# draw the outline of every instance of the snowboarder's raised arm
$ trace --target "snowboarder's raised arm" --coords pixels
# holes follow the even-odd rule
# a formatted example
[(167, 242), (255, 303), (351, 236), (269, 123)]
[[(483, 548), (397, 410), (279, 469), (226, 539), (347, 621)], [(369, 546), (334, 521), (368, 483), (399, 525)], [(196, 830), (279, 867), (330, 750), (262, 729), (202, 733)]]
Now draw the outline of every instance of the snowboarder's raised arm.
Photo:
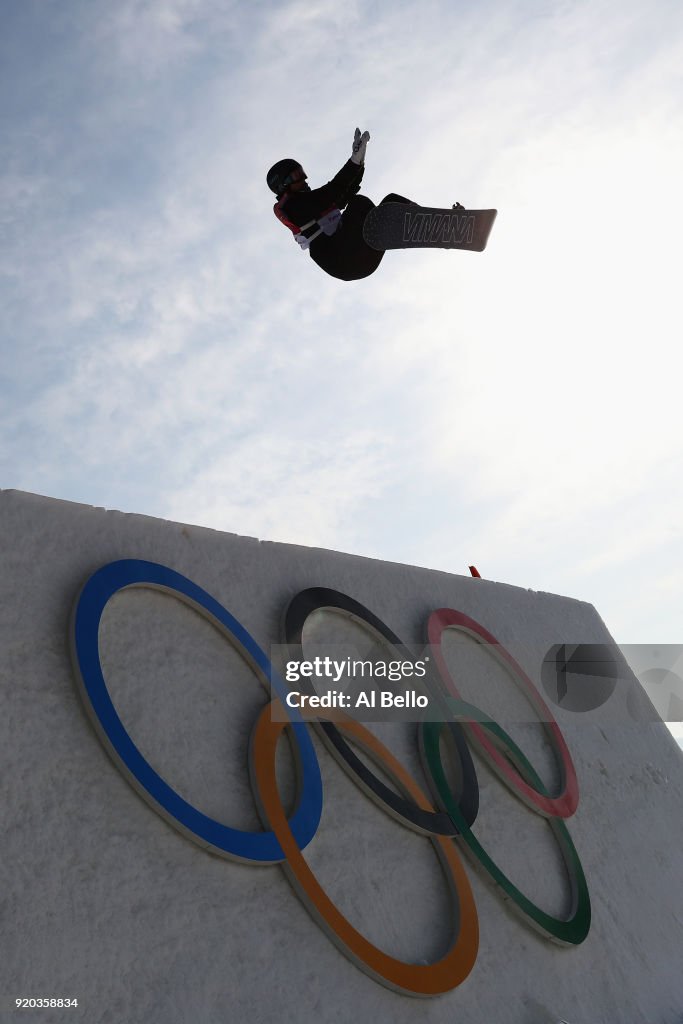
[(354, 195), (359, 191), (364, 172), (364, 160), (367, 143), (371, 139), (368, 131), (361, 133), (359, 128), (356, 128), (353, 141), (351, 157), (327, 184), (306, 192), (295, 194), (293, 207), (310, 216), (316, 216), (333, 206), (343, 209)]
[(356, 127), (352, 147), (352, 155), (348, 161), (328, 184), (314, 191), (325, 202), (336, 205), (342, 209), (355, 194), (359, 191), (364, 172), (364, 161), (367, 144), (370, 138), (368, 130), (361, 133), (360, 129)]
[(359, 191), (364, 172), (364, 166), (356, 163), (349, 159), (331, 181), (320, 187), (311, 191), (311, 199), (314, 195), (316, 200), (324, 208), (335, 205), (342, 209), (346, 206), (350, 199)]

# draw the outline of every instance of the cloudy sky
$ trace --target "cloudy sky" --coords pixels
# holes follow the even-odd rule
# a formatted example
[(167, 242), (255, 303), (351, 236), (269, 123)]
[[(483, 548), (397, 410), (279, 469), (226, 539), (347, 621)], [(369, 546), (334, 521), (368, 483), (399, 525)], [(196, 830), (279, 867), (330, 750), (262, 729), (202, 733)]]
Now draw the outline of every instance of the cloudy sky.
[[(0, 150), (0, 486), (289, 542), (321, 546), (465, 574), (473, 562), (485, 577), (592, 601), (618, 643), (681, 643), (683, 602), (680, 251), (683, 228), (683, 8), (678, 0), (419, 0), (275, 0), (4, 0), (0, 17)], [(498, 219), (486, 253), (390, 252), (373, 278), (347, 284), (326, 277), (275, 220), (264, 172), (283, 155), (301, 159), (313, 185), (326, 182), (348, 158), (355, 125), (371, 132), (363, 191), (376, 200), (394, 190), (427, 205), (497, 207)]]

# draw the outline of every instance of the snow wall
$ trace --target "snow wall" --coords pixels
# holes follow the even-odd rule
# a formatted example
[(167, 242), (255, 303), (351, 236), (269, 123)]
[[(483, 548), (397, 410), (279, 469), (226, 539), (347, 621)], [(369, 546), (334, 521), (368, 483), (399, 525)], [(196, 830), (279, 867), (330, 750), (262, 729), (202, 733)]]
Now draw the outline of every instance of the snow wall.
[[(107, 1022), (391, 1022), (547, 1024), (678, 1024), (683, 1018), (682, 755), (662, 723), (634, 724), (621, 684), (599, 708), (578, 714), (553, 704), (543, 690), (542, 665), (552, 645), (612, 642), (600, 618), (590, 604), (486, 581), (322, 550), (278, 544), (9, 491), (0, 493), (2, 884), (1, 1020)], [(451, 609), (476, 621), (514, 657), (549, 703), (578, 779), (578, 805), (566, 825), (578, 858), (575, 862), (557, 820), (526, 805), (472, 744), (480, 805), (473, 828), (480, 851), (420, 834), (371, 801), (309, 726), (297, 725), (312, 741), (282, 740), (275, 753), (284, 805), (294, 801), (293, 749), (299, 744), (303, 820), (309, 878), (300, 865), (254, 864), (262, 829), (248, 766), (254, 724), (269, 700), (253, 662), (278, 655), (284, 610), (295, 595), (309, 588), (328, 588), (366, 607), (418, 655), (424, 649), (426, 624), (435, 609)], [(552, 801), (564, 784), (556, 743), (504, 666), (470, 633), (449, 626), (441, 636), (441, 655), (464, 696), (500, 720), (536, 768)], [(383, 722), (367, 725), (427, 792), (414, 725)], [(310, 617), (304, 642), (329, 634), (342, 647), (377, 638), (343, 610), (317, 609)], [(154, 780), (131, 785), (115, 719), (157, 780), (181, 802), (165, 812), (149, 798)], [(103, 603), (98, 650), (85, 652), (98, 618), (83, 622), (81, 639), (72, 640), (74, 606), (84, 586), (103, 566), (128, 560), (88, 595), (84, 615)], [(559, 944), (547, 936), (549, 920), (586, 926), (587, 897), (592, 920), (584, 941)], [(226, 824), (252, 843), (238, 861), (218, 854), (215, 837)], [(110, 696), (118, 718), (102, 723), (83, 696), (99, 685)], [(159, 584), (158, 568), (139, 569), (141, 561), (163, 567), (169, 581), (203, 589), (190, 592), (123, 586), (135, 579)], [(377, 778), (396, 781), (386, 759), (360, 758)], [(488, 855), (508, 881), (495, 887), (482, 865)], [(201, 595), (211, 595), (213, 619), (226, 613), (229, 628), (217, 629)], [(452, 788), (463, 787), (462, 768), (450, 768)], [(102, 665), (102, 683), (93, 682), (93, 659)], [(322, 811), (315, 790), (315, 771), (322, 778)], [(73, 663), (81, 654), (86, 683)], [(209, 821), (219, 832), (200, 836)]]

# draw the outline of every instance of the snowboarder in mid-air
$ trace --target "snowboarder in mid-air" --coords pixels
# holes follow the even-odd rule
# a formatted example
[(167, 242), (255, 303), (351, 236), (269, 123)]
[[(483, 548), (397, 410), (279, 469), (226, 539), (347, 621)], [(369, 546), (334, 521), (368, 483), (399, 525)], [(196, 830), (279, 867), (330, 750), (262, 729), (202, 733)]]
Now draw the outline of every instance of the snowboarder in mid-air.
[[(363, 223), (367, 214), (376, 205), (368, 198), (358, 194), (364, 173), (364, 160), (369, 133), (356, 128), (351, 157), (330, 182), (323, 186), (312, 190), (306, 182), (307, 175), (300, 164), (292, 159), (280, 160), (267, 173), (267, 184), (277, 197), (274, 211), (279, 220), (293, 232), (295, 239), (303, 249), (308, 249), (313, 260), (331, 276), (347, 281), (365, 278), (376, 270), (385, 252), (370, 247), (363, 238)], [(381, 202), (409, 203), (404, 197), (391, 194)]]
[(273, 209), (279, 221), (292, 232), (296, 241), (327, 274), (344, 281), (366, 278), (377, 269), (386, 249), (420, 247), (456, 248), (480, 251), (484, 248), (495, 216), (495, 211), (467, 211), (458, 203), (450, 210), (420, 207), (404, 197), (393, 193), (386, 196), (378, 207), (367, 197), (359, 194), (369, 133), (356, 128), (350, 158), (330, 182), (312, 190), (306, 180), (308, 176), (299, 162), (293, 159), (281, 159), (268, 170), (267, 185), (278, 197)]

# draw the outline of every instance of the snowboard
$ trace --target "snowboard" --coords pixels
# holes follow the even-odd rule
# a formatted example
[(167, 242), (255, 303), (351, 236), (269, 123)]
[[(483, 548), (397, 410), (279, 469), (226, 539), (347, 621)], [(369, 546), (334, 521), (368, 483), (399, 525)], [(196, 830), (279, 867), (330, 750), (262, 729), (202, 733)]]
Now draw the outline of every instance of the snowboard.
[(461, 207), (450, 209), (430, 208), (389, 202), (372, 209), (365, 218), (362, 234), (367, 244), (376, 250), (418, 248), (437, 248), (471, 250), (479, 252), (485, 249), (489, 235), (497, 214), (497, 210), (468, 210)]

